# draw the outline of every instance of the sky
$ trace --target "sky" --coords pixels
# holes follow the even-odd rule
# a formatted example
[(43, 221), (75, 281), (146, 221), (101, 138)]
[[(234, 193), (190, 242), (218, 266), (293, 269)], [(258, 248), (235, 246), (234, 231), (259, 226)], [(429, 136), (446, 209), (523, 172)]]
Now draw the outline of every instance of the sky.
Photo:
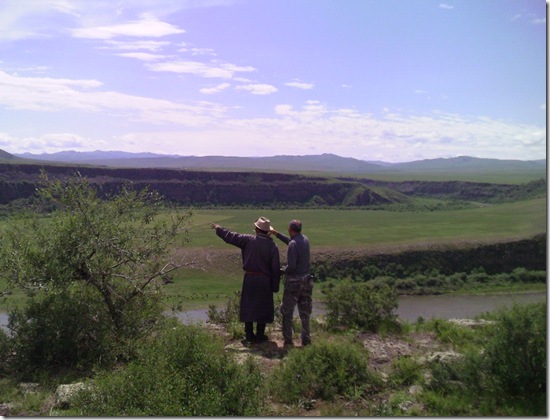
[(145, 152), (191, 156), (257, 156), (334, 154), (369, 161), (399, 162), (460, 156), (529, 160), (546, 158), (547, 87), (546, 82), (546, 0), (71, 0), (0, 0), (0, 148), (10, 153), (51, 153), (68, 150)]

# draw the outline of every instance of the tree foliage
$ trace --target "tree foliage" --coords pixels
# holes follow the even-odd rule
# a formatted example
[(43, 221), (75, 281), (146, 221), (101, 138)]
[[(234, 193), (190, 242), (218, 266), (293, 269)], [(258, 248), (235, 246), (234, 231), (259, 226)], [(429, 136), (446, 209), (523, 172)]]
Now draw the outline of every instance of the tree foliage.
[[(185, 226), (190, 214), (180, 214), (169, 220), (159, 220), (158, 216), (162, 203), (159, 195), (146, 189), (138, 192), (127, 187), (105, 200), (100, 199), (96, 190), (78, 174), (66, 181), (51, 181), (43, 175), (44, 186), (38, 191), (42, 207), (51, 210), (46, 218), (37, 207), (33, 219), (11, 226), (3, 235), (0, 253), (0, 274), (10, 285), (26, 290), (30, 298), (25, 309), (10, 313), (10, 327), (14, 336), (14, 342), (23, 348), (35, 347), (32, 359), (34, 366), (54, 360), (75, 363), (91, 353), (97, 353), (97, 347), (107, 347), (108, 342), (123, 343), (146, 333), (162, 313), (160, 288), (163, 277), (179, 266), (169, 256), (170, 248), (178, 234)], [(67, 357), (76, 347), (81, 349), (79, 356)], [(43, 343), (41, 354), (32, 343)], [(64, 340), (52, 340), (61, 336)]]

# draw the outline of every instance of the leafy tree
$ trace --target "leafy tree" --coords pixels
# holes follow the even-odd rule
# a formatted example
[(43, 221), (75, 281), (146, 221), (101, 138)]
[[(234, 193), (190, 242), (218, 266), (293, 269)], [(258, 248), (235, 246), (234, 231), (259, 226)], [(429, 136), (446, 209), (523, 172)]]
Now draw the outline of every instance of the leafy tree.
[(11, 285), (26, 290), (30, 298), (25, 309), (10, 313), (10, 324), (21, 365), (28, 364), (28, 368), (55, 362), (68, 365), (81, 362), (85, 359), (109, 359), (105, 353), (114, 343), (120, 344), (115, 353), (127, 342), (148, 332), (162, 313), (160, 281), (170, 272), (179, 267), (169, 256), (170, 248), (190, 217), (188, 213), (178, 215), (169, 220), (162, 220), (158, 217), (162, 207), (161, 196), (146, 189), (138, 192), (125, 187), (115, 195), (102, 200), (93, 186), (78, 174), (66, 181), (51, 181), (43, 174), (44, 186), (37, 191), (44, 206), (53, 210), (46, 218), (37, 210), (31, 220), (11, 227), (3, 234), (0, 252), (0, 275)]

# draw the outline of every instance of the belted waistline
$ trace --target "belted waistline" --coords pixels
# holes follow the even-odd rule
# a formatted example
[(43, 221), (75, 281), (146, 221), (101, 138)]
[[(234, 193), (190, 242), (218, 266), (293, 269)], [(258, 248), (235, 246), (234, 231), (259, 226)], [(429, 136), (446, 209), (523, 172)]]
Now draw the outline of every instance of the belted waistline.
[(266, 275), (266, 274), (259, 272), (249, 271), (245, 271), (246, 274), (253, 275)]

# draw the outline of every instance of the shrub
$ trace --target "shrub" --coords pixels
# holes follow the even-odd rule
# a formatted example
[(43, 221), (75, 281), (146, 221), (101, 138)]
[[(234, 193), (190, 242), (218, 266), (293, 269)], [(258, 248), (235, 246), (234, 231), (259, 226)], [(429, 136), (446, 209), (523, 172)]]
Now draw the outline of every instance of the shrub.
[(238, 322), (240, 315), (240, 303), (241, 291), (235, 291), (233, 296), (229, 298), (224, 309), (218, 311), (215, 305), (210, 305), (208, 312), (208, 321), (211, 323), (221, 325), (228, 325), (234, 322)]
[(340, 395), (350, 397), (366, 394), (381, 384), (380, 378), (370, 371), (368, 367), (368, 357), (364, 350), (358, 345), (345, 340), (339, 343), (320, 340), (309, 346), (291, 351), (281, 365), (277, 366), (272, 375), (269, 384), (272, 394), (280, 401), (287, 403), (297, 403), (319, 398), (326, 400), (331, 400)]
[[(83, 293), (65, 291), (61, 293), (52, 293), (31, 299), (23, 309), (12, 311), (9, 318), (9, 328), (13, 332), (12, 343), (14, 354), (10, 361), (10, 368), (24, 380), (34, 380), (43, 372), (54, 373), (61, 369), (69, 368), (82, 371), (90, 370), (96, 365), (111, 364), (129, 359), (132, 355), (131, 346), (132, 340), (119, 340), (109, 322), (109, 316), (104, 307)], [(155, 307), (151, 318), (158, 319), (158, 314)]]
[(258, 366), (249, 359), (241, 366), (224, 351), (221, 339), (201, 330), (199, 326), (184, 326), (171, 321), (168, 327), (150, 341), (141, 349), (139, 358), (114, 372), (103, 372), (97, 376), (92, 389), (81, 393), (74, 409), (75, 414), (82, 416), (144, 416), (148, 415), (163, 416), (250, 416), (259, 415), (262, 409), (260, 388), (261, 378)]
[(6, 373), (7, 369), (8, 362), (10, 358), (11, 354), (11, 345), (10, 340), (8, 336), (4, 330), (0, 326), (0, 374)]
[(519, 268), (514, 269), (511, 275), (512, 281), (516, 282), (533, 283), (545, 283), (547, 278), (546, 271), (530, 271), (521, 267), (517, 267)]
[(397, 308), (397, 293), (395, 289), (385, 284), (357, 283), (342, 282), (334, 287), (326, 290), (327, 298), (325, 302), (327, 310), (327, 322), (330, 327), (340, 326), (361, 328), (370, 331), (376, 332), (383, 322), (395, 322), (396, 316), (392, 311)]
[(539, 404), (539, 408), (543, 409), (546, 395), (546, 367), (546, 303), (527, 305), (515, 305), (510, 309), (503, 309), (497, 313), (496, 324), (488, 329), (488, 338), (483, 355), (482, 361), (489, 375), (487, 379), (497, 395), (517, 398)]
[(463, 348), (477, 342), (479, 344), (480, 339), (478, 331), (469, 327), (461, 326), (443, 319), (432, 318), (422, 326), (422, 330), (429, 330), (434, 331), (438, 339), (442, 342), (451, 344), (456, 348)]
[(429, 388), (440, 394), (458, 396), (468, 401), (463, 405), (473, 405), (483, 414), (513, 415), (518, 416), (546, 415), (546, 303), (525, 305), (515, 305), (511, 308), (505, 308), (492, 314), (496, 322), (481, 330), (481, 344), (477, 349), (469, 348), (461, 359), (435, 364), (432, 368), (433, 379)]
[(392, 370), (388, 379), (388, 382), (393, 386), (397, 387), (414, 384), (420, 381), (422, 377), (422, 366), (416, 359), (409, 357), (401, 357), (392, 362)]

